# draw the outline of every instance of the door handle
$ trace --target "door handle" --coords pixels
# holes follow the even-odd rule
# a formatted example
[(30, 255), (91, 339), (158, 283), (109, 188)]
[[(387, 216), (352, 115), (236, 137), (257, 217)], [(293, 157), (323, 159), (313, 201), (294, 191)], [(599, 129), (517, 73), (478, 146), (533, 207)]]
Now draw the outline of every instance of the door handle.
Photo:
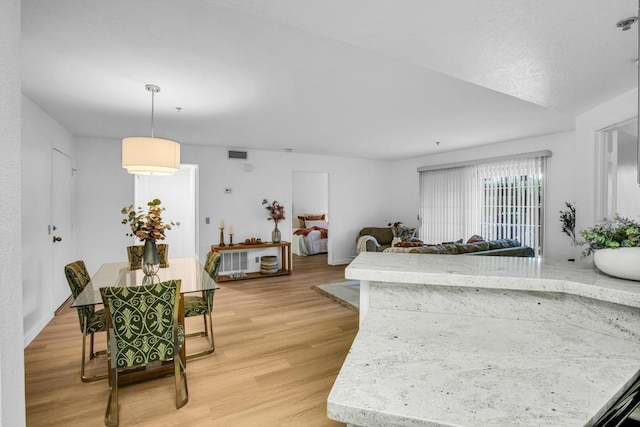
[(59, 242), (62, 241), (62, 237), (54, 236), (53, 239), (54, 244), (55, 242)]

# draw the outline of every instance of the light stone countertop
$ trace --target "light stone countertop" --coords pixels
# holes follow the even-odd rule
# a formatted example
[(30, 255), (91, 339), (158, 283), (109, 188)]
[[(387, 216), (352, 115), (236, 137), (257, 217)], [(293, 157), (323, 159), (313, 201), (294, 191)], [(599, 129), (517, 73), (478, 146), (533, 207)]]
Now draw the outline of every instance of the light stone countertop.
[(521, 290), (566, 293), (634, 307), (640, 307), (640, 282), (619, 279), (608, 276), (598, 271), (591, 263), (569, 262), (531, 258), (420, 254), (377, 253), (365, 252), (359, 254), (344, 271), (346, 279), (382, 282), (423, 284), (447, 286)]
[(479, 321), (475, 317), (389, 310), (372, 309), (361, 328), (328, 398), (328, 413), (330, 418), (358, 426), (555, 426), (562, 427), (592, 425), (629, 385), (637, 376), (640, 363), (640, 344), (560, 323), (484, 318)]
[(363, 288), (368, 294), (364, 300), (368, 312), (329, 396), (327, 405), (329, 417), (356, 426), (591, 426), (640, 375), (640, 282), (616, 279), (600, 273), (590, 264), (524, 258), (380, 253), (361, 253), (346, 269), (345, 278), (361, 280), (361, 311)]

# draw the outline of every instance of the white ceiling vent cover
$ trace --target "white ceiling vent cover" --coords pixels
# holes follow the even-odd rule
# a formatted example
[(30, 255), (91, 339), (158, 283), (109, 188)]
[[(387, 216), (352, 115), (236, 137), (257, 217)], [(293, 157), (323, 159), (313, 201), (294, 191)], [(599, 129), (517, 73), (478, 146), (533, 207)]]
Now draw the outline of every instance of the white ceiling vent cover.
[(239, 159), (246, 160), (248, 157), (247, 151), (228, 150), (228, 159)]

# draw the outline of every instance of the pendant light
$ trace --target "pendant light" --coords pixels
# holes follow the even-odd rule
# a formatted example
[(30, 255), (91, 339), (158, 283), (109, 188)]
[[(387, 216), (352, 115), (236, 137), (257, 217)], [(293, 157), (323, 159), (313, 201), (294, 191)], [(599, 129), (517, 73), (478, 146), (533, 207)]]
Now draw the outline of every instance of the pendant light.
[(180, 144), (174, 141), (154, 137), (153, 131), (154, 121), (154, 95), (160, 91), (160, 87), (152, 84), (145, 85), (146, 90), (151, 92), (152, 96), (151, 111), (151, 137), (131, 137), (122, 139), (122, 165), (130, 174), (155, 175), (172, 175), (179, 169), (180, 163)]

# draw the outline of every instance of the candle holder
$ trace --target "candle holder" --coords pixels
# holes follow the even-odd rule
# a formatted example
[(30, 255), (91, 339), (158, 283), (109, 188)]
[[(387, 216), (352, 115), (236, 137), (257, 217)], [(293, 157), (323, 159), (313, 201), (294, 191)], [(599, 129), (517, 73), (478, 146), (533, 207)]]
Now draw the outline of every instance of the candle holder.
[(226, 246), (224, 242), (224, 227), (220, 227), (220, 241), (219, 246), (222, 247)]
[(231, 234), (229, 234), (230, 240), (229, 246), (234, 246), (233, 239), (233, 234), (229, 233)]

